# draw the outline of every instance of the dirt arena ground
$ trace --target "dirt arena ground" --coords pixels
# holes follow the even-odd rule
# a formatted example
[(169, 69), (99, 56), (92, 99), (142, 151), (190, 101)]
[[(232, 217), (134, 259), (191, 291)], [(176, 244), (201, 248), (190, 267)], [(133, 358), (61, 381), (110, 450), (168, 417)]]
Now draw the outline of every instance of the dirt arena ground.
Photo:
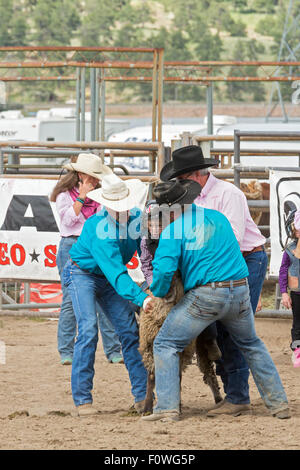
[(292, 416), (290, 420), (278, 420), (269, 415), (260, 398), (251, 377), (250, 384), (253, 411), (251, 416), (207, 418), (206, 411), (212, 404), (211, 393), (200, 377), (196, 365), (191, 365), (183, 378), (183, 415), (181, 421), (174, 423), (145, 423), (136, 416), (130, 416), (127, 412), (132, 403), (128, 377), (124, 364), (112, 365), (107, 362), (100, 342), (96, 357), (96, 370), (94, 384), (94, 404), (100, 411), (99, 417), (75, 418), (70, 388), (70, 366), (60, 366), (56, 345), (57, 320), (0, 316), (0, 340), (6, 344), (6, 364), (0, 364), (0, 449), (14, 450), (21, 449), (65, 450), (69, 449), (124, 450), (209, 450), (242, 450), (249, 449), (260, 450), (299, 449), (300, 409), (299, 384), (300, 370), (292, 367), (289, 345), (291, 320), (256, 319), (257, 331), (268, 347), (281, 375), (289, 399)]

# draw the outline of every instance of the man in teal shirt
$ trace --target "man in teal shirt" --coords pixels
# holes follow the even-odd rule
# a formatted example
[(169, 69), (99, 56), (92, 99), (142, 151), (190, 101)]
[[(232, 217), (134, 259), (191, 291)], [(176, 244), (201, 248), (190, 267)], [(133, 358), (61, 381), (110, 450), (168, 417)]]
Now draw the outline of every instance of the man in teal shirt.
[(201, 208), (192, 204), (185, 209), (183, 216), (178, 218), (162, 232), (157, 250), (152, 264), (153, 268), (153, 281), (150, 288), (154, 296), (163, 297), (167, 294), (175, 271), (179, 269), (181, 273), (185, 292), (201, 285), (205, 285), (218, 279), (225, 281), (230, 280), (237, 280), (247, 277), (248, 271), (246, 264), (239, 250), (237, 250), (238, 244), (228, 220), (224, 215), (217, 211)]
[[(154, 190), (154, 196), (160, 205), (167, 204), (171, 210), (177, 205), (178, 211), (175, 221), (162, 231), (153, 262), (153, 281), (150, 288), (154, 296), (163, 297), (168, 291), (175, 271), (179, 268), (183, 282), (185, 295), (170, 312), (154, 341), (154, 354), (157, 403), (153, 414), (142, 418), (147, 421), (162, 420), (179, 420), (180, 394), (179, 353), (208, 326), (217, 320), (221, 321), (227, 328), (235, 342), (245, 356), (261, 396), (272, 415), (280, 418), (289, 416), (287, 397), (275, 366), (264, 344), (256, 335), (249, 295), (249, 290), (247, 278), (248, 270), (240, 251), (239, 246), (228, 219), (217, 211), (197, 207), (191, 204), (195, 198), (194, 194), (201, 191), (201, 186), (194, 181), (184, 180), (159, 184)], [(155, 300), (150, 300), (145, 309), (150, 316)]]
[(75, 343), (71, 377), (72, 395), (79, 416), (93, 415), (98, 412), (92, 405), (92, 395), (95, 355), (98, 338), (98, 325), (96, 307), (96, 299), (116, 330), (121, 343), (124, 362), (129, 374), (136, 411), (142, 412), (147, 384), (147, 374), (138, 350), (139, 344), (138, 328), (131, 301), (142, 307), (147, 296), (129, 276), (126, 265), (140, 247), (140, 211), (133, 209), (141, 199), (146, 199), (148, 187), (139, 180), (123, 181), (114, 174), (102, 178), (102, 188), (87, 193), (89, 197), (104, 206), (102, 211), (86, 220), (81, 235), (70, 251), (71, 259), (67, 262), (63, 274), (63, 281), (70, 294), (78, 326), (78, 335)]
[[(147, 296), (130, 277), (127, 270), (126, 265), (132, 258), (136, 250), (140, 255), (140, 231), (141, 211), (135, 207), (130, 211), (128, 219), (121, 224), (111, 216), (104, 207), (99, 213), (89, 218), (85, 223), (81, 234), (77, 242), (70, 250), (70, 256), (82, 270), (85, 270), (93, 274), (105, 276), (114, 289), (123, 297), (134, 302), (137, 306), (142, 306), (143, 302)], [(136, 237), (132, 238), (128, 232), (129, 227), (133, 230), (134, 226), (136, 229)]]

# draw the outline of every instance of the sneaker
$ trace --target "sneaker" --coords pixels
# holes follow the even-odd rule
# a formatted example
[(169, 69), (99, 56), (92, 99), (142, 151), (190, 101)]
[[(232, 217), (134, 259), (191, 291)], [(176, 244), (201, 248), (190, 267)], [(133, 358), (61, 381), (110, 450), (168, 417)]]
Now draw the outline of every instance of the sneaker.
[(80, 405), (76, 407), (77, 411), (79, 417), (85, 417), (99, 414), (99, 411), (94, 408), (91, 403), (85, 403), (87, 404)]
[(144, 421), (159, 421), (166, 422), (179, 421), (180, 417), (179, 412), (176, 410), (165, 410), (167, 411), (154, 413), (150, 415), (146, 415), (141, 418)]
[(61, 359), (61, 364), (64, 365), (72, 365), (72, 358), (68, 357), (67, 358)]
[(207, 413), (207, 417), (213, 417), (225, 414), (227, 415), (238, 416), (242, 414), (247, 414), (251, 412), (251, 408), (249, 404), (233, 404), (225, 400), (223, 401), (218, 404), (212, 409)]
[(293, 365), (295, 368), (300, 367), (300, 347), (297, 348), (293, 351), (292, 358)]
[(272, 417), (273, 416), (280, 419), (287, 419), (291, 417), (289, 410), (289, 408), (285, 408), (285, 409), (272, 413)]

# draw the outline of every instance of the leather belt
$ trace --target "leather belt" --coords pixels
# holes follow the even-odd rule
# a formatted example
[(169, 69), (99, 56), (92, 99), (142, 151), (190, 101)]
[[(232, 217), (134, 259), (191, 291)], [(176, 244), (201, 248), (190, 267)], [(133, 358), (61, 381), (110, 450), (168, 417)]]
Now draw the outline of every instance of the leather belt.
[(74, 261), (70, 258), (71, 263), (73, 264), (80, 269), (85, 272), (89, 274), (92, 274), (87, 270), (82, 268)]
[(246, 285), (247, 283), (247, 278), (243, 278), (239, 280), (227, 281), (217, 282), (207, 283), (209, 284), (199, 286), (199, 287), (203, 287), (222, 288), (227, 288), (233, 286), (239, 286)]
[(252, 253), (262, 251), (264, 251), (264, 246), (261, 245), (261, 246), (256, 247), (249, 251), (246, 251), (242, 252), (243, 257), (245, 257)]
[(70, 258), (71, 263), (78, 267), (78, 268), (82, 269), (83, 268), (79, 268), (81, 267), (74, 261)]

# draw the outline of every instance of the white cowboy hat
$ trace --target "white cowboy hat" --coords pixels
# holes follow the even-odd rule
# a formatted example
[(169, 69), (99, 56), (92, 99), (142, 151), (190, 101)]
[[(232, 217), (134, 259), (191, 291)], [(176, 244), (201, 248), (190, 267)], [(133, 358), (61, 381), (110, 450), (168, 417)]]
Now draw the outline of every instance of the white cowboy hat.
[(89, 175), (100, 180), (106, 174), (112, 174), (112, 170), (107, 166), (103, 164), (101, 158), (96, 155), (92, 153), (79, 153), (76, 163), (68, 163), (62, 166), (68, 170), (79, 172)]
[(127, 211), (135, 207), (143, 210), (146, 200), (149, 186), (138, 179), (123, 180), (113, 173), (112, 174), (103, 176), (102, 181), (102, 187), (89, 192), (87, 196), (91, 199), (101, 204), (106, 207), (119, 212)]

